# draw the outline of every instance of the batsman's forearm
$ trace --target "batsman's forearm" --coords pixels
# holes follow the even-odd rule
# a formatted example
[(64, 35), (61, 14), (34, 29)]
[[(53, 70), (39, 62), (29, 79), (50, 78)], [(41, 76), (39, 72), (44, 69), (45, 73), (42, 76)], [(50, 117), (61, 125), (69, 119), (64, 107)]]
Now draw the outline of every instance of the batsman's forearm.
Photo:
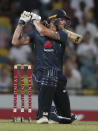
[(43, 34), (44, 31), (45, 33), (46, 27), (39, 22), (35, 20), (34, 19), (33, 23), (35, 27), (38, 32)]
[(33, 23), (36, 29), (39, 33), (44, 35), (45, 36), (49, 36), (50, 33), (51, 35), (51, 33), (50, 29), (49, 29), (39, 22), (35, 20), (34, 21)]
[(23, 26), (21, 25), (17, 25), (15, 32), (14, 32), (12, 40), (12, 44), (16, 46), (19, 45), (20, 45), (20, 39), (19, 39), (21, 35), (23, 32)]
[(39, 22), (37, 22), (36, 19), (33, 23), (39, 33), (43, 35), (53, 39), (56, 40), (60, 40), (60, 37), (58, 33), (57, 32), (50, 29), (46, 27), (42, 24)]

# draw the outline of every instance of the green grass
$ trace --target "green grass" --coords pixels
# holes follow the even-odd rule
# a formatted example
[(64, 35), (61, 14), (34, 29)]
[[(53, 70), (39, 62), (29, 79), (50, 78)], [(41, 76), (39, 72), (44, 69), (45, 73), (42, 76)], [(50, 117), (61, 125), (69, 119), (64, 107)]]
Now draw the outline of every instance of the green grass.
[(98, 131), (98, 122), (75, 122), (72, 124), (67, 125), (69, 124), (64, 125), (66, 124), (35, 124), (35, 122), (33, 122), (30, 124), (27, 122), (22, 123), (18, 122), (19, 123), (13, 123), (10, 121), (8, 121), (0, 120), (0, 131)]

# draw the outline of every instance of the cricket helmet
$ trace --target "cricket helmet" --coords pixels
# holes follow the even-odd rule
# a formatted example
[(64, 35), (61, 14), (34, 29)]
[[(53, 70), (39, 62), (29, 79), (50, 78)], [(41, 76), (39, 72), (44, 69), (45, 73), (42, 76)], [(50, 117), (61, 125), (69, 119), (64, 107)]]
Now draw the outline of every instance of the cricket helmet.
[(57, 10), (52, 10), (48, 16), (46, 20), (43, 21), (43, 24), (48, 27), (49, 27), (50, 21), (53, 20), (54, 20), (54, 23), (58, 29), (59, 18), (65, 18), (67, 22), (66, 26), (65, 24), (65, 28), (66, 28), (70, 27), (71, 23), (71, 19), (70, 18), (66, 13), (64, 10), (60, 9), (55, 9)]
[(49, 20), (58, 18), (62, 18), (62, 17), (68, 20), (70, 20), (70, 18), (66, 13), (64, 10), (60, 9), (56, 9), (56, 10), (51, 11), (47, 19)]

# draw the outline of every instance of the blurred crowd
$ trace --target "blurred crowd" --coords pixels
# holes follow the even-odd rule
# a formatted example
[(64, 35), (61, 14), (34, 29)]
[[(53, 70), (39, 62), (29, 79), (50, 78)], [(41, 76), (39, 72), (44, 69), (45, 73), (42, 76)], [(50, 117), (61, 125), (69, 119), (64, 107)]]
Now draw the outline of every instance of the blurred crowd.
[[(70, 30), (82, 35), (83, 36), (83, 40), (79, 45), (73, 44), (75, 43), (68, 42), (68, 46), (66, 48), (64, 59), (64, 73), (66, 74), (68, 81), (67, 86), (71, 91), (71, 93), (78, 91), (79, 94), (85, 90), (95, 91), (94, 94), (98, 93), (98, 10), (97, 6), (98, 4), (98, 0), (35, 0), (37, 1), (31, 0), (1, 0), (0, 3), (0, 92), (5, 93), (5, 92), (10, 93), (12, 92), (13, 86), (13, 65), (16, 64), (30, 64), (34, 67), (34, 61), (33, 48), (27, 45), (26, 46), (16, 47), (12, 46), (11, 42), (12, 36), (16, 26), (21, 13), (23, 10), (30, 11), (34, 11), (43, 17), (41, 19), (45, 19), (51, 10), (56, 9), (64, 9), (70, 17), (71, 19), (71, 25)], [(25, 28), (24, 32), (28, 32), (32, 30), (32, 25), (30, 24)]]

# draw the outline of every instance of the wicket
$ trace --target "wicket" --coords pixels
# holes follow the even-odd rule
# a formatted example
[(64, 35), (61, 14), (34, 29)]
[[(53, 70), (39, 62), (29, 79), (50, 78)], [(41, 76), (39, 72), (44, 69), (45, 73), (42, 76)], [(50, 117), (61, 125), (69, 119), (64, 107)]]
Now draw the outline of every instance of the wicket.
[(24, 122), (24, 113), (25, 115), (24, 108), (24, 68), (27, 67), (27, 71), (28, 81), (28, 121), (31, 122), (32, 120), (32, 97), (31, 82), (31, 78), (32, 80), (31, 76), (32, 70), (31, 65), (26, 64), (22, 65), (23, 64), (16, 64), (18, 65), (14, 65), (14, 98), (13, 113), (13, 121), (16, 122), (17, 120), (17, 78), (18, 68), (20, 68), (21, 80), (21, 112), (20, 116), (21, 118), (21, 122)]

